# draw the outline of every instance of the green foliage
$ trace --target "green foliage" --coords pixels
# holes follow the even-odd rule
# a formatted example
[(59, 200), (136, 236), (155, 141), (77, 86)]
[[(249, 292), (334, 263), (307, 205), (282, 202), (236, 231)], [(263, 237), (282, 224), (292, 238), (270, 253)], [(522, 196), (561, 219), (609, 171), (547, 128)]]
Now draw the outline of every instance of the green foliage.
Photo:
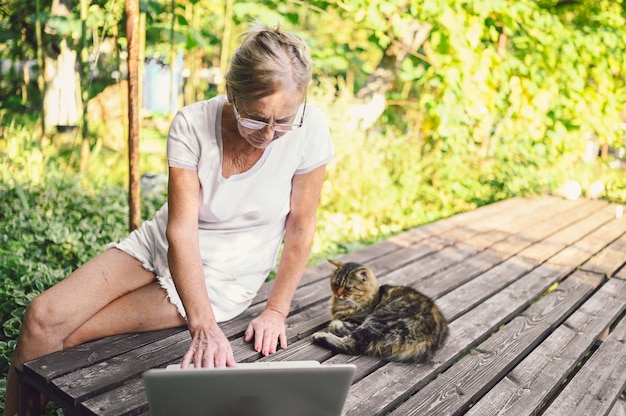
[[(39, 183), (0, 183), (0, 322), (3, 322), (0, 337), (0, 373), (5, 375), (20, 327), (25, 308), (33, 298), (60, 280), (101, 251), (107, 243), (119, 240), (128, 234), (128, 206), (126, 192), (118, 188), (89, 188), (79, 180), (66, 177), (62, 179), (50, 178)], [(146, 196), (142, 212), (143, 218), (150, 218), (163, 202), (166, 196), (162, 193)]]
[(517, 152), (506, 142), (494, 148), (494, 157), (489, 159), (480, 158), (479, 149), (447, 149), (443, 152), (416, 152), (417, 142), (388, 126), (385, 134), (365, 135), (352, 132), (341, 126), (341, 117), (346, 111), (339, 103), (329, 106), (328, 114), (334, 127), (336, 159), (328, 168), (320, 205), (318, 223), (318, 237), (314, 243), (314, 263), (323, 260), (323, 255), (344, 253), (419, 224), (427, 223), (506, 198), (546, 191), (558, 187), (558, 168), (547, 161), (538, 165), (531, 160), (541, 158), (531, 150), (524, 151), (521, 147)]
[[(0, 334), (0, 374), (5, 378), (25, 308), (34, 297), (56, 283), (101, 251), (107, 243), (118, 241), (128, 234), (128, 201), (123, 179), (115, 175), (107, 175), (101, 172), (111, 172), (111, 166), (120, 156), (107, 152), (99, 152), (90, 167), (92, 171), (79, 173), (74, 166), (78, 147), (71, 152), (63, 141), (52, 142), (42, 145), (31, 132), (37, 130), (36, 125), (16, 127), (17, 123), (11, 123), (2, 130), (0, 138), (0, 158), (4, 161), (0, 167), (0, 320), (2, 327)], [(142, 219), (150, 218), (166, 199), (163, 188), (142, 197)], [(0, 383), (0, 392), (4, 392), (4, 379)]]
[(25, 184), (0, 184), (0, 286), (0, 316), (3, 326), (0, 336), (0, 371), (5, 374), (13, 341), (17, 337), (25, 306), (37, 295), (64, 277), (76, 267), (94, 255), (106, 243), (122, 235), (125, 206), (119, 192), (99, 190), (83, 190), (74, 181), (63, 183), (51, 181), (44, 184), (29, 186)]

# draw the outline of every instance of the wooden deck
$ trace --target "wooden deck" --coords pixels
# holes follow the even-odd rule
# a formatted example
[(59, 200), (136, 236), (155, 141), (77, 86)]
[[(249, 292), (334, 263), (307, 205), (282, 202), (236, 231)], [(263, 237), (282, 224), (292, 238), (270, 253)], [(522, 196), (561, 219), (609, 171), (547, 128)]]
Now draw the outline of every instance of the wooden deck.
[[(553, 197), (511, 199), (407, 231), (400, 235), (344, 256), (341, 260), (360, 261), (373, 269), (382, 283), (412, 285), (435, 299), (450, 323), (450, 339), (430, 363), (415, 365), (388, 363), (371, 358), (337, 355), (311, 343), (309, 336), (329, 322), (329, 268), (325, 263), (307, 269), (287, 320), (290, 347), (264, 359), (242, 340), (248, 321), (262, 310), (270, 285), (264, 286), (247, 313), (221, 326), (232, 342), (237, 361), (314, 359), (324, 363), (356, 363), (358, 370), (343, 411), (345, 415), (512, 415), (618, 415), (618, 398), (626, 387), (626, 217), (616, 218), (616, 204), (595, 200), (568, 201)], [(180, 329), (110, 337), (26, 363), (21, 370), (23, 386), (46, 392), (60, 404), (83, 414), (111, 415), (148, 414), (147, 404), (140, 375), (147, 369), (179, 362), (189, 343), (188, 331)]]

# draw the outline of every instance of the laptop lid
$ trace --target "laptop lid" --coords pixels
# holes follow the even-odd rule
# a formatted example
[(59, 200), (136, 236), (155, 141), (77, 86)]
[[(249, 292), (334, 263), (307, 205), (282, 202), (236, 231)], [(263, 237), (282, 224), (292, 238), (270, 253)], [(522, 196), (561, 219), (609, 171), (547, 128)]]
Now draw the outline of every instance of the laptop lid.
[(339, 416), (341, 412), (357, 367), (352, 364), (323, 365), (315, 361), (293, 361), (240, 364), (236, 367), (213, 369), (182, 369), (178, 366), (149, 370), (143, 373), (143, 379), (146, 390), (151, 416), (319, 416)]

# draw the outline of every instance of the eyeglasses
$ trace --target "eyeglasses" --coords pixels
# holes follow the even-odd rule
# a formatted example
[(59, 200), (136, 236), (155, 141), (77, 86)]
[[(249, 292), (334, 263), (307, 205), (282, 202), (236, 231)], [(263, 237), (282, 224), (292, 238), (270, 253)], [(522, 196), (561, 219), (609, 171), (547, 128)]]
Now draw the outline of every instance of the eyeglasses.
[(276, 132), (287, 132), (295, 130), (302, 127), (305, 113), (306, 109), (306, 97), (305, 95), (304, 105), (301, 118), (299, 123), (293, 124), (288, 124), (274, 123), (270, 124), (261, 121), (248, 118), (241, 117), (240, 114), (235, 105), (235, 101), (233, 99), (233, 107), (236, 118), (240, 125), (248, 129), (255, 130), (261, 130), (268, 126), (272, 127)]

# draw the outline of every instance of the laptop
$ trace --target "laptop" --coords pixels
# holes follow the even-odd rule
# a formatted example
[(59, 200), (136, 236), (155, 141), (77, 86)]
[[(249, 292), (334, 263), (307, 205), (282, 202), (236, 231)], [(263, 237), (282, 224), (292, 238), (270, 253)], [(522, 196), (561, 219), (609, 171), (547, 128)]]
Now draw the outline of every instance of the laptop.
[(180, 365), (170, 366), (164, 369), (152, 369), (142, 373), (151, 416), (339, 416), (341, 412), (357, 367), (352, 364), (321, 364), (316, 361), (285, 361), (281, 362), (239, 363), (236, 367), (215, 369), (203, 368), (180, 369)]

